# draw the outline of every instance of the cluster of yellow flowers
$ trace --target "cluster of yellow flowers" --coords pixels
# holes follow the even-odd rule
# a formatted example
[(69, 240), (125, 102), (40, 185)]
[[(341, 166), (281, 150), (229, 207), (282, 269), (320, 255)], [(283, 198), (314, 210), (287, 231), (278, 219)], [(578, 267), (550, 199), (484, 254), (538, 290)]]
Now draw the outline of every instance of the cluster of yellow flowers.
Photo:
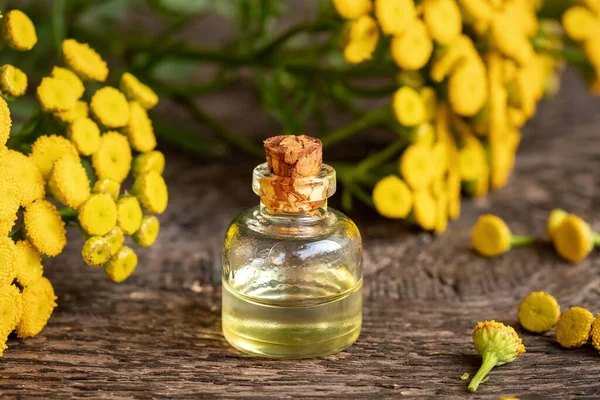
[(372, 196), (375, 207), (380, 214), (389, 218), (409, 219), (425, 229), (441, 233), (446, 229), (448, 218), (459, 217), (462, 193), (477, 197), (486, 195), (490, 189), (501, 188), (506, 184), (514, 165), (516, 150), (520, 141), (520, 128), (535, 113), (536, 105), (548, 89), (554, 89), (559, 60), (533, 50), (531, 39), (538, 31), (538, 0), (426, 0), (416, 3), (412, 0), (333, 0), (338, 13), (348, 21), (344, 57), (349, 64), (370, 60), (380, 42), (389, 47), (389, 52), (399, 69), (397, 81), (399, 87), (391, 99), (391, 105), (397, 122), (411, 132), (410, 143), (399, 157), (397, 172), (382, 179), (375, 185)]
[[(162, 175), (165, 164), (164, 155), (155, 149), (157, 143), (147, 111), (158, 103), (158, 95), (127, 72), (120, 77), (120, 89), (105, 85), (87, 97), (85, 81), (106, 82), (109, 72), (107, 64), (93, 49), (72, 39), (66, 39), (62, 44), (64, 67), (55, 66), (47, 77), (43, 78), (36, 90), (40, 111), (23, 126), (35, 128), (11, 133), (12, 119), (7, 101), (26, 93), (28, 76), (12, 65), (1, 66), (0, 75), (0, 223), (0, 354), (4, 351), (7, 337), (13, 330), (21, 338), (37, 335), (46, 324), (54, 309), (56, 297), (50, 281), (43, 276), (42, 256), (53, 257), (61, 253), (67, 244), (66, 227), (70, 224), (78, 226), (85, 240), (81, 252), (84, 261), (91, 266), (103, 266), (106, 275), (116, 283), (125, 280), (136, 268), (139, 259), (133, 249), (124, 243), (128, 234), (139, 247), (149, 247), (154, 243), (159, 232), (159, 221), (155, 215), (167, 209), (168, 191)], [(37, 42), (35, 26), (22, 11), (14, 10), (4, 15), (2, 25), (5, 43), (11, 48), (22, 51), (31, 49)], [(58, 131), (47, 132), (42, 121), (52, 119)], [(134, 182), (128, 190), (122, 189), (123, 182), (131, 174)]]

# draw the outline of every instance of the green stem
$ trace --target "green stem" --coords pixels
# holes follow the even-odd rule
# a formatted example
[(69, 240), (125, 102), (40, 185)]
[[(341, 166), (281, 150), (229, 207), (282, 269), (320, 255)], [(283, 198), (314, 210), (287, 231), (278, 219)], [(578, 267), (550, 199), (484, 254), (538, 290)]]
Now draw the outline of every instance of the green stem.
[(600, 246), (600, 234), (594, 233), (592, 235), (592, 242), (593, 242), (595, 246)]
[(511, 247), (524, 246), (530, 245), (535, 243), (537, 240), (535, 236), (526, 236), (512, 235), (511, 238)]
[(62, 219), (65, 223), (76, 222), (78, 221), (78, 214), (77, 210), (74, 209), (69, 207), (62, 207), (60, 208), (59, 209), (59, 213)]
[(369, 156), (358, 164), (355, 170), (355, 175), (359, 176), (363, 175), (371, 169), (385, 162), (396, 154), (400, 150), (406, 146), (407, 142), (404, 138), (399, 138), (382, 150)]
[(292, 27), (265, 45), (255, 51), (253, 55), (250, 58), (257, 60), (268, 56), (284, 43), (300, 33), (317, 33), (325, 31), (333, 26), (331, 22), (318, 22), (316, 23), (303, 23)]
[(359, 186), (355, 184), (352, 184), (348, 187), (352, 194), (353, 194), (362, 202), (370, 207), (374, 208), (374, 203), (371, 196), (367, 193)]
[(497, 364), (497, 359), (496, 355), (492, 352), (488, 352), (483, 355), (483, 359), (481, 367), (471, 381), (468, 386), (468, 392), (474, 393), (477, 389), (479, 385), (487, 375)]
[(388, 114), (389, 110), (389, 106), (387, 105), (368, 113), (351, 123), (327, 135), (322, 138), (323, 148), (328, 147), (336, 143), (346, 139), (356, 134), (364, 129), (378, 124), (382, 122)]

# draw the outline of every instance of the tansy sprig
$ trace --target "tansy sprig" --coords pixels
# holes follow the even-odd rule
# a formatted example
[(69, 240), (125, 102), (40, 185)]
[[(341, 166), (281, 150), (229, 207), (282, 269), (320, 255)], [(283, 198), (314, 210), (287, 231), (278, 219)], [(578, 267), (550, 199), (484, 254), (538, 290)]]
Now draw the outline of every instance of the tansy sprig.
[(472, 231), (472, 247), (481, 255), (487, 257), (493, 257), (498, 256), (508, 251), (512, 246), (524, 246), (532, 244), (537, 240), (532, 236), (520, 236), (512, 235), (510, 230), (504, 221), (495, 215), (487, 214), (479, 218)]

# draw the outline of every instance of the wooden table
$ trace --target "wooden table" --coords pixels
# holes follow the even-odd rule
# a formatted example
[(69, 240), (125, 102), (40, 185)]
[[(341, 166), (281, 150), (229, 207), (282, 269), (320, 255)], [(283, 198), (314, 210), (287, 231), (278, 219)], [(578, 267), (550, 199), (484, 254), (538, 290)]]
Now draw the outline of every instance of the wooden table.
[[(171, 198), (170, 208), (161, 218), (163, 226), (158, 245), (140, 253), (140, 264), (134, 276), (121, 285), (109, 282), (101, 271), (86, 267), (80, 259), (78, 233), (70, 232), (71, 243), (64, 254), (46, 262), (46, 274), (54, 283), (60, 304), (41, 336), (26, 340), (9, 339), (9, 348), (0, 362), (0, 394), (8, 396), (144, 398), (157, 397), (277, 397), (375, 398), (390, 397), (496, 398), (501, 395), (514, 395), (523, 398), (600, 398), (600, 354), (590, 346), (566, 351), (556, 344), (552, 334), (538, 336), (519, 330), (515, 315), (520, 300), (532, 290), (545, 290), (555, 295), (564, 309), (579, 304), (600, 312), (600, 256), (596, 252), (578, 266), (571, 266), (560, 260), (548, 245), (516, 250), (494, 260), (481, 259), (470, 250), (470, 228), (480, 213), (493, 212), (506, 219), (514, 232), (543, 234), (546, 215), (552, 207), (563, 207), (591, 221), (593, 227), (600, 231), (600, 217), (596, 211), (600, 204), (600, 101), (589, 97), (578, 81), (568, 78), (560, 98), (540, 105), (539, 113), (526, 129), (516, 171), (509, 186), (481, 201), (464, 201), (462, 217), (440, 238), (411, 230), (401, 223), (383, 220), (370, 211), (352, 214), (364, 236), (365, 288), (363, 333), (355, 345), (341, 354), (320, 359), (296, 361), (276, 361), (246, 357), (229, 347), (221, 334), (220, 305), (221, 243), (227, 225), (237, 212), (258, 203), (250, 188), (250, 174), (253, 164), (207, 164), (171, 151), (166, 172)], [(516, 326), (527, 347), (527, 353), (515, 362), (495, 369), (475, 395), (468, 395), (462, 373), (474, 374), (481, 361), (473, 349), (470, 333), (477, 321), (495, 319)]]

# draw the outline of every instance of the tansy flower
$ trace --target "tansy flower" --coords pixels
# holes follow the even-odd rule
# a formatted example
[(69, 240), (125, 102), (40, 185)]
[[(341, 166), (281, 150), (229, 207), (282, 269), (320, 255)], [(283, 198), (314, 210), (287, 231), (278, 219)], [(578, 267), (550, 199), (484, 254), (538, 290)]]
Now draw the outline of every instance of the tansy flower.
[(448, 214), (449, 218), (453, 220), (459, 218), (461, 213), (461, 201), (460, 197), (449, 198), (448, 210)]
[(49, 77), (44, 77), (37, 89), (37, 98), (43, 110), (47, 112), (60, 111), (65, 111), (74, 108), (78, 99), (76, 94), (68, 83), (60, 79)]
[(345, 48), (344, 49), (344, 57), (347, 62), (354, 64), (371, 59), (373, 53), (379, 39), (379, 31), (376, 23), (374, 19), (366, 15), (351, 22), (348, 30)]
[(504, 9), (495, 13), (491, 23), (491, 36), (498, 50), (507, 56), (515, 60), (520, 64), (524, 64), (528, 62), (534, 54), (533, 48), (528, 38), (522, 28), (518, 23), (518, 19), (513, 16), (508, 10)]
[(132, 175), (136, 177), (150, 171), (154, 171), (162, 175), (165, 165), (165, 158), (162, 152), (154, 150), (156, 151), (147, 152), (147, 153), (140, 154), (134, 158), (132, 168)]
[(146, 111), (139, 102), (133, 101), (129, 105), (130, 115), (128, 124), (126, 129), (128, 138), (132, 148), (140, 152), (148, 152), (153, 150), (157, 145), (152, 123)]
[(0, 158), (0, 168), (4, 169), (14, 178), (14, 184), (18, 187), (20, 194), (20, 205), (25, 206), (38, 199), (44, 196), (44, 181), (41, 172), (33, 159), (19, 152), (12, 150), (6, 150)]
[(379, 214), (387, 218), (399, 219), (406, 218), (412, 208), (413, 197), (411, 191), (404, 181), (394, 175), (390, 175), (378, 181), (373, 190), (372, 196), (375, 207)]
[(131, 191), (138, 199), (145, 210), (151, 213), (161, 214), (166, 209), (168, 202), (168, 192), (166, 184), (162, 176), (156, 172), (151, 171), (136, 178)]
[(448, 86), (448, 95), (451, 108), (457, 114), (461, 116), (474, 116), (483, 106), (487, 98), (487, 79), (486, 72), (480, 60), (471, 62), (465, 62), (459, 65), (451, 75)]
[(487, 169), (486, 164), (486, 157), (484, 149), (478, 141), (474, 140), (469, 140), (464, 147), (460, 150), (459, 157), (459, 165), (460, 175), (463, 181), (476, 181), (479, 177), (483, 175), (484, 170)]
[(43, 277), (33, 284), (23, 289), (22, 295), (23, 303), (23, 310), (21, 319), (16, 329), (16, 333), (19, 338), (25, 338), (35, 336), (40, 333), (46, 325), (56, 306), (57, 306), (55, 293), (51, 283), (47, 278)]
[(434, 82), (442, 82), (461, 62), (478, 57), (477, 51), (475, 49), (472, 40), (467, 36), (461, 35), (444, 49), (443, 48), (440, 55), (436, 57), (432, 65), (430, 75)]
[(360, 17), (369, 13), (372, 7), (371, 0), (333, 0), (334, 5), (337, 11), (343, 18), (352, 20)]
[(33, 143), (29, 157), (35, 161), (41, 172), (44, 179), (48, 179), (54, 164), (59, 158), (70, 157), (76, 160), (79, 160), (79, 156), (76, 148), (69, 140), (61, 136), (53, 135), (42, 135)]
[(434, 128), (431, 123), (422, 123), (417, 126), (413, 131), (413, 135), (411, 138), (411, 143), (431, 147), (435, 141), (436, 132), (435, 132)]
[(426, 0), (423, 2), (424, 18), (425, 22), (433, 39), (440, 44), (449, 44), (461, 34), (462, 28), (462, 20), (460, 10), (455, 0)]
[(437, 220), (437, 208), (435, 200), (429, 191), (418, 191), (414, 193), (414, 203), (412, 213), (415, 222), (425, 230), (432, 230), (435, 228)]
[(126, 126), (129, 120), (129, 105), (124, 94), (112, 87), (107, 86), (96, 91), (92, 97), (90, 104), (91, 111), (97, 121), (107, 128), (118, 128)]
[(493, 257), (498, 256), (506, 252), (513, 246), (522, 246), (531, 244), (535, 242), (534, 236), (520, 236), (512, 235), (510, 230), (504, 221), (495, 215), (487, 214), (479, 217), (472, 231), (472, 247), (481, 255), (487, 257)]
[(434, 177), (434, 166), (432, 160), (432, 152), (429, 147), (417, 144), (409, 146), (400, 157), (399, 166), (400, 173), (403, 178), (413, 190), (424, 190), (430, 185)]
[(383, 32), (387, 34), (396, 35), (402, 34), (411, 23), (415, 20), (417, 15), (414, 2), (413, 0), (375, 0), (375, 14)]
[(99, 236), (92, 236), (86, 240), (82, 248), (81, 254), (84, 261), (87, 265), (92, 266), (98, 266), (103, 264), (109, 260), (111, 256), (111, 248), (110, 244), (106, 238)]
[(97, 194), (100, 193), (104, 193), (108, 194), (116, 201), (119, 195), (121, 185), (117, 182), (107, 178), (96, 181), (92, 189), (92, 192)]
[(48, 188), (53, 197), (66, 206), (76, 209), (89, 198), (91, 193), (90, 186), (90, 182), (85, 169), (79, 160), (69, 157), (64, 157), (55, 162), (48, 183)]
[(540, 333), (550, 331), (557, 323), (561, 314), (559, 304), (553, 296), (544, 292), (532, 292), (521, 303), (518, 310), (518, 316), (519, 322), (523, 328), (531, 332)]
[(12, 217), (8, 217), (10, 218), (0, 220), (0, 236), (5, 236), (11, 233), (15, 224), (17, 219), (17, 215), (16, 214)]
[(23, 224), (27, 238), (32, 245), (42, 254), (53, 257), (61, 253), (66, 244), (66, 232), (65, 225), (56, 207), (51, 203), (45, 200), (37, 200), (26, 207), (24, 213)]
[(575, 348), (580, 347), (586, 343), (589, 339), (594, 317), (592, 313), (586, 309), (579, 307), (572, 307), (560, 315), (560, 317), (556, 325), (555, 332), (556, 339), (559, 344), (566, 348)]
[(3, 167), (0, 171), (0, 220), (3, 220), (13, 218), (18, 211), (21, 199), (21, 193), (18, 184), (11, 173), (11, 171)]
[(90, 48), (88, 44), (80, 43), (73, 39), (65, 39), (62, 44), (62, 50), (64, 58), (68, 66), (83, 79), (104, 82), (108, 75), (108, 68), (106, 63), (94, 49)]
[(433, 44), (426, 27), (425, 23), (419, 19), (415, 19), (402, 34), (393, 37), (391, 45), (391, 53), (397, 65), (401, 68), (409, 70), (417, 70), (423, 68), (431, 56), (433, 49)]
[(436, 115), (437, 101), (437, 95), (435, 91), (432, 87), (427, 87), (427, 86), (420, 89), (419, 93), (423, 101), (425, 107), (426, 115), (425, 119), (428, 121), (432, 121)]
[(117, 224), (123, 231), (126, 234), (131, 235), (139, 229), (142, 222), (143, 214), (140, 204), (137, 198), (132, 196), (127, 196), (117, 200), (117, 214), (118, 212)]
[(128, 278), (133, 272), (137, 266), (138, 260), (136, 253), (129, 247), (123, 245), (116, 255), (111, 258), (104, 266), (105, 273), (113, 282), (121, 282)]
[(596, 237), (592, 232), (589, 225), (583, 220), (575, 215), (570, 214), (564, 217), (552, 235), (552, 240), (555, 248), (559, 255), (566, 260), (573, 263), (578, 263), (587, 257), (593, 248)]
[[(159, 99), (155, 92), (149, 87), (141, 82), (133, 75), (129, 73), (124, 73), (121, 78), (120, 83), (120, 88), (130, 100), (139, 102), (145, 109), (150, 109), (156, 106)], [(369, 4), (370, 0), (366, 0)]]
[(26, 14), (19, 10), (11, 10), (3, 16), (2, 23), (3, 36), (7, 44), (13, 49), (21, 51), (27, 51), (32, 49), (37, 42), (37, 36), (34, 25)]
[(568, 36), (575, 41), (584, 41), (590, 38), (594, 32), (594, 25), (598, 25), (598, 17), (594, 16), (589, 10), (581, 6), (574, 6), (566, 10), (562, 17), (562, 24)]
[(99, 149), (92, 156), (92, 162), (95, 172), (99, 179), (110, 179), (120, 183), (126, 178), (130, 170), (132, 158), (131, 149), (126, 137), (117, 132), (110, 131), (101, 136)]
[(509, 143), (496, 139), (491, 141), (490, 161), (491, 163), (491, 187), (494, 189), (498, 189), (506, 185), (507, 182), (514, 165), (515, 155)]
[(15, 262), (16, 270), (16, 277), (17, 281), (22, 287), (26, 287), (34, 283), (42, 277), (43, 273), (43, 267), (40, 253), (26, 240), (20, 240), (15, 244), (16, 264)]
[(83, 94), (85, 90), (83, 83), (79, 77), (72, 71), (68, 69), (55, 66), (52, 71), (51, 74), (52, 77), (66, 82), (70, 87), (74, 93), (77, 99), (80, 99)]
[(100, 146), (100, 130), (95, 122), (88, 118), (77, 118), (69, 125), (67, 133), (69, 138), (81, 155), (88, 156), (96, 152)]
[(449, 152), (448, 145), (444, 142), (438, 141), (440, 142), (435, 143), (431, 150), (431, 155), (433, 163), (433, 178), (442, 178), (445, 174), (448, 169), (449, 165)]
[[(117, 254), (118, 250), (123, 246), (125, 239), (123, 230), (117, 226), (112, 229), (109, 233), (103, 236), (108, 242), (110, 247), (110, 252), (111, 256)], [(143, 225), (143, 220), (142, 223)]]
[(0, 147), (4, 146), (6, 143), (10, 134), (11, 127), (12, 125), (12, 121), (9, 108), (4, 98), (0, 97)]
[(22, 312), (22, 296), (18, 288), (13, 285), (6, 285), (0, 292), (0, 356), (2, 356), (3, 352), (7, 347), (5, 343), (10, 333), (14, 330), (21, 320)]
[(4, 288), (12, 283), (16, 275), (16, 251), (14, 242), (7, 236), (0, 236), (0, 287)]
[(94, 194), (80, 207), (78, 216), (81, 226), (88, 234), (93, 235), (102, 236), (107, 234), (117, 225), (117, 207), (115, 202), (110, 195), (103, 193), (101, 194)]
[(546, 227), (547, 225), (547, 233), (549, 238), (552, 239), (556, 230), (562, 221), (568, 214), (567, 212), (561, 209), (553, 209), (550, 213), (548, 217)]
[(396, 91), (392, 100), (392, 107), (397, 120), (403, 125), (409, 127), (415, 126), (425, 121), (426, 117), (426, 111), (424, 103), (419, 93), (410, 87), (404, 86)]
[(448, 221), (448, 196), (444, 193), (442, 193), (436, 197), (436, 223), (434, 229), (435, 233), (439, 235), (443, 233), (447, 229)]
[(460, 4), (466, 13), (467, 14), (472, 17), (474, 21), (478, 21), (479, 23), (486, 24), (491, 18), (494, 12), (492, 4), (487, 0), (458, 0)]
[(16, 97), (24, 95), (26, 91), (27, 87), (27, 76), (24, 72), (10, 64), (6, 64), (2, 66), (0, 73), (0, 87), (3, 93), (9, 96)]
[(596, 349), (596, 350), (600, 351), (600, 315), (599, 313), (597, 317), (592, 324), (590, 336), (591, 336), (591, 340), (593, 345)]
[(142, 217), (142, 222), (138, 231), (134, 233), (132, 237), (135, 243), (142, 247), (146, 248), (153, 245), (159, 233), (160, 227), (160, 223), (157, 217), (152, 215)]
[(72, 123), (75, 120), (81, 118), (88, 118), (88, 104), (83, 101), (77, 101), (74, 108), (64, 111), (59, 111), (53, 112), (53, 116), (63, 123), (68, 124)]

